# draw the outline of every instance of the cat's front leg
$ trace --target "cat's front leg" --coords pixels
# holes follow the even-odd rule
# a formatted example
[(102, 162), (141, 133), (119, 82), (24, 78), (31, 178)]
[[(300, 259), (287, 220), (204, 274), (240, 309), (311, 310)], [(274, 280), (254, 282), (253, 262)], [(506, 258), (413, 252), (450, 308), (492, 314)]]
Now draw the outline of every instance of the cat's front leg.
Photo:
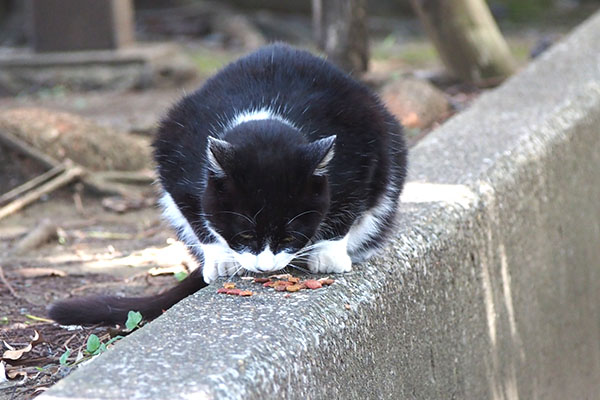
[(316, 243), (308, 259), (308, 267), (312, 273), (340, 273), (352, 271), (352, 262), (347, 252), (347, 246), (348, 238), (347, 236), (339, 240), (327, 240)]
[(239, 270), (240, 266), (234, 259), (230, 251), (222, 246), (218, 244), (203, 244), (201, 247), (203, 251), (203, 256), (204, 260), (202, 268), (202, 272), (205, 282), (210, 283), (212, 282), (221, 276), (232, 276)]

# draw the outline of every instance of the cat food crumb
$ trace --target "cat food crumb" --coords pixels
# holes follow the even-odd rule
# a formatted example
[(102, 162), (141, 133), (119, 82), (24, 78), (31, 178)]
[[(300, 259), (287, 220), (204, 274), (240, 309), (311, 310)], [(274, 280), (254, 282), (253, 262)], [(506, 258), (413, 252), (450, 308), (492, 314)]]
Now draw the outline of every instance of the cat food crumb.
[(317, 280), (308, 280), (304, 281), (304, 284), (307, 288), (315, 290), (314, 289), (322, 288), (322, 283)]
[(301, 289), (301, 285), (295, 284), (291, 285), (287, 285), (285, 289), (289, 292), (296, 292), (300, 290)]
[(247, 290), (243, 290), (236, 288), (234, 283), (228, 283), (225, 283), (223, 288), (219, 288), (216, 293), (223, 294), (241, 296), (252, 296), (254, 293), (251, 291)]
[(293, 276), (289, 274), (279, 274), (277, 275), (272, 275), (268, 277), (272, 279), (287, 280)]
[(268, 287), (272, 288), (276, 291), (282, 292), (284, 291), (291, 292), (295, 292), (307, 289), (315, 290), (333, 284), (334, 280), (327, 277), (326, 278), (301, 280), (299, 277), (295, 277), (289, 274), (283, 274), (279, 275), (274, 275), (267, 278), (254, 278), (254, 283), (261, 283), (264, 287)]

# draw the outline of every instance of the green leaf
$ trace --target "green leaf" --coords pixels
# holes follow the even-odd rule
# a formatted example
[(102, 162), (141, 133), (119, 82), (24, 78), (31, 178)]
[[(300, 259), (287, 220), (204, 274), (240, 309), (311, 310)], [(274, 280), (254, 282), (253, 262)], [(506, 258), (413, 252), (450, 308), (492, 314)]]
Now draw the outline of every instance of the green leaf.
[(71, 353), (71, 350), (67, 348), (67, 349), (61, 356), (59, 360), (60, 365), (66, 366), (67, 365), (67, 361)]
[(98, 349), (101, 345), (101, 342), (97, 335), (93, 334), (91, 334), (88, 338), (86, 346), (86, 351), (91, 354), (94, 354)]
[(9, 320), (7, 316), (5, 316), (0, 318), (0, 324), (8, 324), (9, 322)]
[(179, 271), (174, 274), (175, 279), (179, 282), (183, 281), (188, 275), (188, 273), (184, 271)]
[(128, 313), (128, 317), (125, 325), (127, 330), (131, 331), (138, 327), (142, 319), (142, 314), (136, 311), (129, 311)]

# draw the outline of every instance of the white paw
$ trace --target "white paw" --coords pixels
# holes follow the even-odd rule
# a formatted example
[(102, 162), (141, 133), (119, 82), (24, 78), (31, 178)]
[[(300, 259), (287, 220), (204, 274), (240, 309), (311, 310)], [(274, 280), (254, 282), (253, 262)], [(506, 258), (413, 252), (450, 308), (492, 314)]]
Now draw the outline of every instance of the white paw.
[(309, 257), (308, 262), (308, 267), (312, 273), (340, 273), (352, 271), (352, 262), (347, 252), (347, 238), (335, 241), (325, 241), (318, 244)]
[(210, 283), (212, 282), (221, 276), (231, 276), (235, 274), (240, 267), (239, 263), (235, 262), (232, 255), (228, 251), (224, 251), (222, 247), (218, 245), (203, 245), (202, 247), (204, 258), (204, 263), (202, 267), (202, 272), (205, 282)]

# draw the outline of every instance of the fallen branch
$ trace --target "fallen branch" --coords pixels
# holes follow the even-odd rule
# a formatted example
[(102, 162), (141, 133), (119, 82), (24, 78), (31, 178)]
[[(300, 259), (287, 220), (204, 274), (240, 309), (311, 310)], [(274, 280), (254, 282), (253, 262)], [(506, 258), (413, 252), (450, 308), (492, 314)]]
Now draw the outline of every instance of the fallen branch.
[(14, 298), (20, 299), (21, 298), (20, 295), (18, 295), (14, 289), (10, 284), (6, 278), (4, 274), (4, 272), (2, 266), (0, 266), (0, 280), (8, 289)]
[(53, 239), (58, 238), (58, 226), (50, 221), (45, 220), (15, 244), (12, 253), (14, 255), (21, 255), (42, 245)]
[(66, 165), (64, 163), (56, 166), (19, 186), (0, 196), (0, 205), (8, 202), (18, 197), (24, 193), (36, 187), (52, 178), (61, 173), (66, 169)]
[(126, 184), (137, 185), (146, 185), (151, 184), (157, 180), (156, 172), (150, 170), (128, 171), (116, 171), (112, 170), (110, 171), (103, 171), (97, 172), (93, 175), (104, 182), (109, 182)]
[(44, 195), (52, 192), (62, 187), (83, 176), (84, 170), (80, 167), (74, 166), (66, 169), (64, 172), (47, 182), (26, 194), (22, 197), (15, 200), (0, 209), (0, 220), (12, 214), (37, 200)]

